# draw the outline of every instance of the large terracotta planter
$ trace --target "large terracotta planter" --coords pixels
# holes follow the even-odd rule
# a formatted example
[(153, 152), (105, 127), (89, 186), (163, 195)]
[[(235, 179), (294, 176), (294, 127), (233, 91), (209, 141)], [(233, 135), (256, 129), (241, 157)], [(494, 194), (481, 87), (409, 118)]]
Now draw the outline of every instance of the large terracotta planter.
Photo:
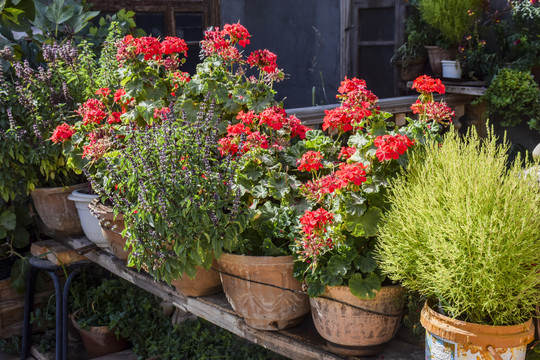
[(408, 66), (404, 67), (402, 61), (395, 61), (395, 64), (399, 71), (400, 77), (402, 81), (413, 81), (418, 77), (424, 74), (424, 69), (427, 58), (423, 57), (422, 58), (414, 59), (409, 61)]
[(74, 202), (78, 213), (83, 231), (87, 238), (98, 246), (104, 248), (108, 246), (106, 241), (102, 233), (98, 219), (92, 215), (88, 207), (90, 202), (98, 197), (99, 195), (89, 194), (87, 189), (80, 189), (72, 192), (68, 197), (68, 199)]
[(185, 296), (193, 296), (191, 297), (206, 296), (216, 294), (222, 291), (222, 287), (219, 272), (215, 270), (218, 266), (217, 262), (215, 260), (212, 266), (209, 270), (199, 267), (197, 269), (196, 275), (192, 280), (184, 273), (182, 277), (171, 281), (171, 285), (175, 287), (178, 292)]
[(390, 341), (397, 331), (401, 322), (404, 290), (400, 285), (394, 286), (383, 286), (374, 299), (363, 300), (353, 295), (348, 286), (327, 287), (325, 293), (320, 297), (310, 299), (312, 315), (315, 326), (320, 335), (328, 341), (328, 347), (335, 353), (348, 356), (368, 356), (376, 354), (382, 350), (382, 345)]
[(89, 208), (91, 212), (98, 220), (100, 224), (103, 237), (104, 237), (111, 252), (120, 259), (126, 261), (132, 249), (125, 250), (126, 243), (127, 239), (121, 235), (122, 232), (125, 228), (123, 215), (119, 214), (115, 217), (112, 208), (102, 204), (96, 199), (89, 203)]
[(70, 236), (83, 234), (83, 231), (75, 204), (67, 198), (75, 190), (87, 187), (87, 184), (79, 184), (67, 187), (41, 188), (37, 188), (30, 193), (35, 209), (46, 228), (44, 232), (48, 235), (53, 235)]
[(82, 329), (76, 321), (76, 313), (71, 316), (73, 326), (76, 328), (80, 335), (89, 358), (94, 358), (121, 351), (128, 348), (129, 344), (127, 340), (121, 337), (117, 337), (114, 333), (114, 330), (109, 329), (107, 326), (92, 326), (88, 329)]
[(249, 326), (263, 330), (279, 330), (295, 326), (301, 322), (305, 314), (309, 312), (309, 300), (307, 295), (301, 292), (301, 284), (293, 276), (293, 256), (272, 257), (268, 256), (248, 256), (228, 254), (223, 254), (218, 260), (223, 289), (230, 304), (237, 314), (242, 317)]
[(495, 326), (475, 324), (449, 318), (435, 311), (432, 303), (426, 302), (421, 314), (420, 322), (426, 329), (426, 359), (446, 358), (455, 360), (490, 359), (499, 360), (504, 359), (521, 360), (525, 359), (526, 351), (526, 345), (534, 340), (534, 327), (532, 319), (522, 324), (507, 326)]

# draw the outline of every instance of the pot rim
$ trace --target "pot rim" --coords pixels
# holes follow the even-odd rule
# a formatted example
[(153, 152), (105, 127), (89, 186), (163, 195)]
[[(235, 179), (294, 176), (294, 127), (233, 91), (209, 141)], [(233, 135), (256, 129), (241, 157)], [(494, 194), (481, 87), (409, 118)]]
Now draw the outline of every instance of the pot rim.
[(99, 196), (100, 195), (92, 194), (88, 194), (88, 190), (86, 189), (75, 189), (68, 197), (68, 199), (72, 201), (87, 202), (89, 203), (91, 201)]
[(534, 335), (535, 329), (531, 318), (524, 323), (513, 325), (502, 325), (498, 326), (477, 324), (451, 318), (441, 314), (433, 309), (434, 300), (427, 300), (421, 312), (420, 320), (423, 327), (428, 331), (433, 334), (448, 340), (463, 344), (471, 344), (485, 349), (489, 346), (496, 348), (510, 348), (527, 345), (534, 340)]
[(74, 190), (83, 188), (88, 186), (88, 182), (77, 184), (67, 186), (53, 187), (36, 187), (33, 191), (32, 189), (31, 194), (34, 193), (49, 193), (62, 192), (66, 192), (68, 191), (73, 192)]
[(237, 255), (237, 254), (226, 253), (222, 253), (217, 261), (248, 264), (253, 263), (260, 265), (265, 265), (286, 264), (293, 263), (294, 259), (292, 255), (266, 256)]

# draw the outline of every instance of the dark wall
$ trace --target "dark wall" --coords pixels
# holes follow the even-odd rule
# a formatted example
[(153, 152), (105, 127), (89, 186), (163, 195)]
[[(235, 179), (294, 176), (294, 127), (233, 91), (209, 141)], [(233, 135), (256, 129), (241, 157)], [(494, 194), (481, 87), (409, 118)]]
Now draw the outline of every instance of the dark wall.
[[(284, 108), (305, 107), (315, 105), (320, 105), (337, 102), (335, 96), (340, 80), (339, 76), (340, 20), (339, 1), (333, 0), (221, 0), (221, 24), (240, 22), (252, 34), (251, 43), (246, 49), (247, 54), (253, 50), (266, 48), (276, 54), (278, 66), (290, 77), (274, 87), (278, 92), (278, 100), (284, 99)], [(313, 101), (312, 92), (315, 86), (315, 96)]]

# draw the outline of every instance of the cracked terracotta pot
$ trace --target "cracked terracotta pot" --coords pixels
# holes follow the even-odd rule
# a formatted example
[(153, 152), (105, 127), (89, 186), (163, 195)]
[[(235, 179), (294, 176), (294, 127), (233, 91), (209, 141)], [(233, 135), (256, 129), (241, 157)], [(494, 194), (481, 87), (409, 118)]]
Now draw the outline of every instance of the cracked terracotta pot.
[(382, 351), (382, 345), (390, 341), (397, 331), (400, 325), (403, 307), (403, 301), (404, 289), (398, 285), (393, 286), (383, 286), (374, 299), (364, 300), (353, 295), (348, 286), (341, 286), (327, 287), (324, 294), (320, 297), (310, 299), (312, 315), (315, 326), (320, 335), (327, 340), (329, 349), (337, 354), (349, 356), (370, 356)]
[(309, 311), (309, 300), (308, 295), (302, 292), (301, 285), (293, 276), (293, 256), (251, 256), (227, 254), (223, 254), (218, 260), (223, 289), (230, 304), (239, 316), (243, 317), (246, 323), (253, 328), (264, 330), (280, 330), (298, 325)]
[(197, 267), (196, 275), (192, 280), (184, 273), (182, 277), (171, 281), (171, 285), (175, 287), (178, 292), (185, 296), (193, 296), (191, 297), (206, 296), (216, 294), (222, 291), (222, 287), (219, 272), (215, 270), (218, 266), (217, 262), (214, 260), (211, 268), (207, 270), (201, 267)]
[(437, 358), (449, 358), (457, 360), (500, 360), (504, 359), (521, 360), (525, 359), (527, 345), (534, 340), (534, 326), (531, 319), (524, 323), (516, 325), (502, 326), (481, 325), (453, 319), (436, 312), (433, 308), (433, 302), (426, 302), (421, 314), (420, 320), (426, 331), (426, 359)]
[(92, 200), (88, 206), (91, 212), (99, 221), (103, 236), (107, 242), (108, 246), (112, 253), (122, 260), (127, 261), (129, 255), (132, 249), (131, 247), (125, 251), (125, 247), (127, 239), (121, 235), (121, 234), (125, 227), (123, 215), (119, 213), (115, 218), (112, 208), (100, 203), (98, 198), (94, 200)]
[(84, 233), (81, 225), (77, 210), (74, 203), (67, 198), (75, 190), (87, 187), (87, 183), (66, 187), (42, 188), (37, 188), (30, 193), (35, 209), (46, 228), (44, 232), (50, 236), (58, 235), (65, 236), (79, 235)]

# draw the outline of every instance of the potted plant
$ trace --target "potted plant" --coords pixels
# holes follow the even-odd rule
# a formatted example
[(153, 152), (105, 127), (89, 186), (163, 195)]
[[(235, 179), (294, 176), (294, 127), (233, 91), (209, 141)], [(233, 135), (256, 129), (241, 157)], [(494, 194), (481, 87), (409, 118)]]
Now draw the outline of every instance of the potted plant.
[(367, 89), (364, 81), (356, 78), (344, 80), (338, 90), (343, 105), (326, 113), (322, 129), (334, 135), (334, 139), (319, 132), (308, 132), (307, 141), (315, 145), (315, 149), (305, 152), (298, 160), (298, 170), (312, 173), (313, 179), (302, 185), (301, 191), (312, 205), (312, 209), (306, 211), (300, 220), (302, 236), (295, 241), (295, 277), (305, 282), (310, 299), (313, 318), (318, 331), (334, 351), (348, 355), (367, 355), (380, 351), (380, 346), (391, 339), (401, 321), (403, 288), (386, 280), (373, 256), (382, 216), (391, 205), (386, 195), (389, 184), (407, 163), (409, 148), (422, 146), (429, 138), (438, 139), (440, 130), (451, 120), (453, 113), (443, 102), (433, 102), (433, 92), (444, 93), (444, 84), (423, 75), (414, 81), (413, 87), (420, 92), (419, 100), (411, 107), (418, 119), (408, 119), (408, 125), (399, 129), (390, 119), (391, 114), (381, 112), (377, 106), (378, 98)]
[(508, 143), (500, 144), (491, 132), (483, 142), (474, 131), (461, 138), (454, 132), (449, 132), (440, 146), (429, 145), (424, 153), (416, 154), (406, 172), (392, 184), (389, 199), (393, 202), (380, 231), (377, 253), (381, 268), (391, 279), (419, 292), (428, 298), (422, 314), (421, 323), (426, 329), (426, 356), (438, 357), (444, 347), (447, 357), (473, 353), (498, 359), (509, 357), (524, 359), (526, 346), (534, 337), (532, 318), (540, 296), (540, 280), (539, 276), (540, 252), (537, 232), (540, 220), (537, 203), (540, 193), (536, 177), (526, 176), (521, 166), (529, 163), (524, 158), (510, 163), (507, 153)]
[[(442, 73), (441, 60), (449, 61), (456, 60), (457, 54), (458, 44), (462, 42), (477, 18), (481, 15), (483, 0), (459, 0), (455, 1), (433, 0), (419, 0), (418, 6), (420, 10), (423, 20), (433, 28), (440, 32), (440, 40), (438, 46), (427, 46), (428, 55), (433, 72), (436, 77), (440, 77)], [(457, 67), (456, 63), (447, 65)]]

